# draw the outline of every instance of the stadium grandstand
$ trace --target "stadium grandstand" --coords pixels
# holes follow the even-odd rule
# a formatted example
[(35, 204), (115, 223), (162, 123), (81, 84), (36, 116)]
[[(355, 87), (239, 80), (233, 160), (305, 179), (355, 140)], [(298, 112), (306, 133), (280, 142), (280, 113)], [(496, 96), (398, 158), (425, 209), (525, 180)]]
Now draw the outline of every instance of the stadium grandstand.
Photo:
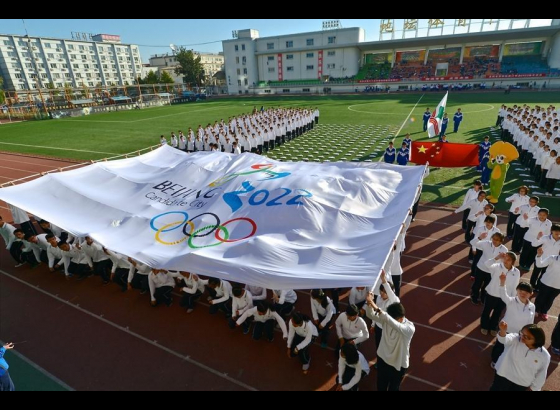
[(532, 27), (528, 24), (522, 28), (504, 29), (498, 23), (506, 20), (494, 21), (497, 29), (419, 37), (384, 40), (365, 42), (365, 31), (361, 28), (340, 28), (324, 31), (260, 38), (257, 30), (240, 30), (236, 39), (223, 41), (229, 92), (230, 95), (257, 94), (321, 93), (327, 91), (334, 93), (361, 92), (373, 89), (394, 90), (407, 90), (424, 88), (426, 82), (438, 82), (442, 87), (454, 83), (470, 84), (468, 88), (478, 88), (482, 84), (490, 83), (497, 88), (515, 87), (552, 88), (560, 87), (560, 19), (554, 19), (548, 26)]

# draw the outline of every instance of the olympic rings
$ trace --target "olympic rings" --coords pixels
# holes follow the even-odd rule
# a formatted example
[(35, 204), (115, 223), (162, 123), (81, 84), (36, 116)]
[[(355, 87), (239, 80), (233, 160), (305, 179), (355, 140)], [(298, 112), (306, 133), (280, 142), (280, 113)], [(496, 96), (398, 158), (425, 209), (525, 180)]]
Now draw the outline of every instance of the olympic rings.
[[(172, 246), (179, 245), (187, 241), (188, 246), (193, 249), (201, 249), (218, 246), (227, 243), (233, 243), (245, 240), (254, 236), (257, 231), (257, 225), (252, 219), (246, 218), (236, 218), (228, 221), (222, 224), (220, 219), (216, 214), (210, 213), (204, 213), (196, 216), (189, 220), (187, 212), (179, 211), (174, 211), (161, 214), (153, 218), (150, 223), (151, 228), (156, 231), (155, 240), (159, 243), (166, 246)], [(230, 239), (230, 232), (226, 226), (239, 221), (244, 221), (249, 223), (252, 229), (248, 235), (242, 238), (236, 239)], [(158, 229), (154, 224), (158, 219), (168, 214), (181, 214), (186, 219), (167, 224)], [(203, 228), (196, 230), (194, 221), (205, 215), (212, 215), (216, 220), (216, 225), (208, 225)], [(169, 242), (162, 239), (162, 234), (174, 231), (181, 228), (184, 237), (178, 240)], [(218, 242), (210, 245), (198, 246), (193, 243), (193, 239), (206, 237), (213, 234)], [(200, 233), (207, 231), (207, 233), (203, 234)], [(186, 228), (189, 227), (190, 231)]]
[[(214, 231), (218, 232), (222, 229), (225, 233), (225, 237), (229, 239), (229, 232), (225, 226), (220, 226), (216, 227), (211, 225), (200, 229), (200, 230), (196, 231), (194, 235), (189, 238), (188, 245), (193, 249), (201, 249), (218, 246), (223, 244), (223, 243), (228, 241), (220, 241), (214, 244), (207, 245), (203, 246), (197, 246), (192, 243), (192, 241), (196, 234), (204, 231), (210, 228), (213, 228), (211, 232), (215, 232)], [(206, 236), (208, 235), (203, 235)]]
[(167, 225), (167, 230), (162, 230), (162, 232), (169, 232), (178, 229), (180, 225), (184, 224), (185, 223), (189, 220), (189, 216), (188, 213), (181, 211), (172, 211), (170, 212), (164, 213), (157, 216), (152, 219), (150, 223), (152, 229), (156, 232), (160, 230), (154, 226), (154, 224), (157, 219), (166, 215), (173, 214), (180, 214), (184, 215), (184, 221), (178, 224), (178, 226), (172, 229), (168, 229), (169, 226), (175, 224), (171, 224)]
[(247, 236), (243, 238), (233, 240), (229, 240), (229, 234), (227, 239), (222, 239), (220, 236), (220, 231), (216, 230), (215, 236), (217, 240), (218, 240), (224, 243), (232, 243), (244, 240), (254, 236), (257, 230), (257, 226), (255, 222), (252, 220), (248, 218), (237, 218), (229, 221), (223, 224), (222, 227), (224, 227), (231, 223), (232, 223), (236, 221), (241, 221), (243, 220), (249, 222), (252, 226), (252, 232)]
[[(191, 225), (191, 232), (189, 233), (186, 232), (186, 224), (184, 228), (183, 227), (183, 232), (187, 237), (191, 237), (191, 235), (195, 237), (205, 237), (210, 235), (216, 231), (221, 224), (220, 218), (215, 214), (211, 213), (204, 213), (194, 217), (186, 223)], [(195, 230), (193, 221), (198, 218), (199, 218), (205, 215), (209, 215), (213, 216), (216, 220), (216, 224), (215, 225), (211, 225), (209, 226), (214, 226), (214, 229), (208, 233), (204, 235), (196, 235), (196, 234), (201, 231), (195, 232), (193, 234), (194, 228)]]

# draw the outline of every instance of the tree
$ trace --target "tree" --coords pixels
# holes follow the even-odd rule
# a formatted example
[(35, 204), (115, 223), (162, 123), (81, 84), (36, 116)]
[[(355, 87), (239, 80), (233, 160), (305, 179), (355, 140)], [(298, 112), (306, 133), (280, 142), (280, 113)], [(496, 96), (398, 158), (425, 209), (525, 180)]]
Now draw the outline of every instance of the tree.
[(175, 70), (175, 74), (183, 76), (183, 83), (192, 84), (200, 85), (204, 79), (204, 70), (200, 56), (195, 56), (192, 50), (188, 50), (181, 46), (179, 50), (175, 56), (179, 64)]
[(175, 81), (167, 71), (162, 71), (160, 78), (160, 82), (164, 84), (173, 84)]
[(3, 79), (4, 78), (0, 77), (0, 104), (4, 104), (5, 100), (5, 94), (3, 88)]
[(156, 73), (152, 70), (150, 70), (148, 74), (146, 76), (143, 81), (144, 84), (157, 84), (159, 83), (159, 79)]

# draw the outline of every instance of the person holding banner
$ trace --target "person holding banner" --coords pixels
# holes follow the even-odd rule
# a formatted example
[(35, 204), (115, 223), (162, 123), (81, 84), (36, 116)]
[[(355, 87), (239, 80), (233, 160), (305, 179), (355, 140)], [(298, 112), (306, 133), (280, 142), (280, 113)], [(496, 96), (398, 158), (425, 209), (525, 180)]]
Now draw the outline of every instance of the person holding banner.
[(445, 113), (443, 119), (442, 119), (440, 136), (440, 140), (441, 142), (441, 137), (443, 137), (446, 133), (449, 121), (448, 115), (449, 114)]
[(244, 324), (247, 319), (252, 318), (255, 325), (253, 331), (253, 340), (260, 341), (264, 333), (269, 342), (274, 342), (274, 328), (276, 323), (282, 332), (284, 340), (288, 340), (288, 332), (286, 324), (270, 304), (269, 302), (263, 300), (256, 305), (258, 306), (246, 311), (237, 321), (235, 325), (240, 326)]

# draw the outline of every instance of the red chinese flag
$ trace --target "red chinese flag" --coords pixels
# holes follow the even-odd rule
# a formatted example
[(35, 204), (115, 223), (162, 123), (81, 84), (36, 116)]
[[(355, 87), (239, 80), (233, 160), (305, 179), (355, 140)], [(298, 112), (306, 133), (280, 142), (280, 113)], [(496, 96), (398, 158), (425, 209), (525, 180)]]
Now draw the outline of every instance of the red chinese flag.
[(472, 167), (480, 165), (479, 156), (479, 146), (471, 144), (439, 143), (425, 142), (413, 142), (411, 152), (411, 162), (421, 165), (429, 164), (431, 166), (441, 168), (451, 168)]

